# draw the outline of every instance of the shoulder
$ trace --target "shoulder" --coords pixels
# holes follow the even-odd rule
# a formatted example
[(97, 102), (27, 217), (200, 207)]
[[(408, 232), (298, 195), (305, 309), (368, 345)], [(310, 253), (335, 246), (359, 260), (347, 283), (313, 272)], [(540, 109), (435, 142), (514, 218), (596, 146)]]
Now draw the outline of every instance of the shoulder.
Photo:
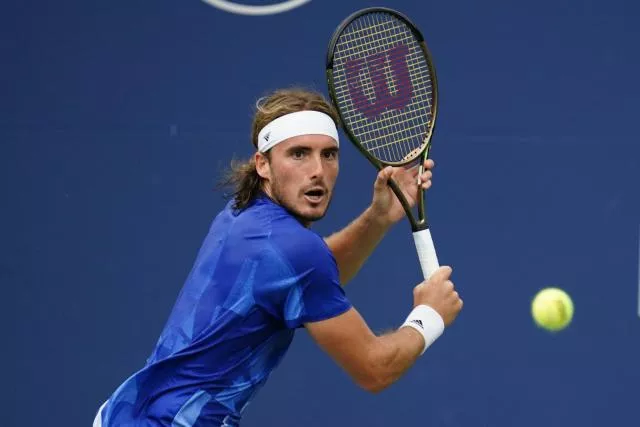
[(324, 270), (328, 268), (337, 268), (331, 251), (322, 237), (312, 230), (305, 227), (283, 207), (263, 196), (254, 201), (245, 209), (239, 212), (228, 210), (229, 215), (234, 217), (233, 224), (229, 224), (231, 228), (231, 234), (261, 252), (260, 258), (265, 262), (275, 263), (284, 263), (298, 272), (320, 267)]
[(323, 255), (331, 255), (331, 252), (323, 238), (313, 231), (299, 225), (298, 227), (294, 226), (282, 229), (275, 227), (271, 238), (273, 242), (287, 258), (300, 261), (310, 260)]
[(277, 232), (272, 235), (270, 240), (274, 249), (279, 255), (280, 261), (288, 265), (289, 269), (292, 270), (297, 277), (305, 277), (317, 282), (330, 282), (335, 281), (339, 283), (339, 275), (337, 263), (331, 251), (322, 237), (310, 230), (301, 226), (297, 230), (292, 228), (286, 232)]
[(244, 208), (240, 210), (235, 209), (232, 204), (226, 206), (225, 211), (234, 218), (234, 222), (241, 226), (256, 227), (260, 227), (266, 230), (271, 230), (274, 224), (292, 224), (297, 221), (281, 206), (265, 196), (259, 196), (254, 199)]
[(280, 253), (285, 254), (289, 258), (297, 258), (303, 255), (316, 254), (320, 252), (331, 252), (322, 237), (312, 230), (305, 227), (283, 207), (266, 197), (259, 197), (249, 207), (237, 215), (238, 222), (244, 224), (251, 223), (267, 232), (271, 244), (277, 248)]

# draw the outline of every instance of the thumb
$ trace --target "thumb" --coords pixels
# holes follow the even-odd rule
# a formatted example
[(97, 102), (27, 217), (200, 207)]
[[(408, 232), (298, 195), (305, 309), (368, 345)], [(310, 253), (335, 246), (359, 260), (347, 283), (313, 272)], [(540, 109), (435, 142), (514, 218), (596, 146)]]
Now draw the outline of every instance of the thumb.
[(393, 171), (393, 167), (389, 166), (388, 166), (384, 168), (378, 173), (377, 178), (374, 185), (376, 189), (381, 189), (387, 186), (389, 180), (391, 176)]

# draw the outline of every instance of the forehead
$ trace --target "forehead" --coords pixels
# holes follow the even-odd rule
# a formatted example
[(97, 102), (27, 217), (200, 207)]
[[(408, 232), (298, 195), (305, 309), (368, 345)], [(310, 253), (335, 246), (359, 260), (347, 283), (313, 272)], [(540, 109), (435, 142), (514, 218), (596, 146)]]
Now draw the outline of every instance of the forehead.
[(337, 148), (335, 140), (327, 135), (315, 134), (309, 135), (301, 135), (289, 138), (277, 144), (271, 151), (275, 153), (280, 152), (284, 152), (288, 149), (294, 147), (298, 147), (321, 150), (332, 148)]

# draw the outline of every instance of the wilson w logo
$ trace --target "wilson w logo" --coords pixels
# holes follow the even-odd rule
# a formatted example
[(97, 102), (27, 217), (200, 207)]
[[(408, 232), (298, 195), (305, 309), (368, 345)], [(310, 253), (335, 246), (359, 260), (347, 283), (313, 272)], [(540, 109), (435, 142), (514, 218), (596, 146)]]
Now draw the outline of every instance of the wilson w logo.
[[(405, 108), (411, 101), (413, 91), (407, 62), (408, 48), (405, 44), (400, 44), (383, 52), (371, 55), (365, 58), (351, 59), (346, 61), (346, 77), (349, 94), (355, 108), (370, 120), (374, 120), (382, 113), (387, 110), (394, 109), (399, 110)], [(368, 94), (372, 91), (375, 98), (371, 99), (365, 93), (366, 86)], [(390, 85), (395, 89), (393, 94)], [(368, 70), (368, 80), (366, 75)]]

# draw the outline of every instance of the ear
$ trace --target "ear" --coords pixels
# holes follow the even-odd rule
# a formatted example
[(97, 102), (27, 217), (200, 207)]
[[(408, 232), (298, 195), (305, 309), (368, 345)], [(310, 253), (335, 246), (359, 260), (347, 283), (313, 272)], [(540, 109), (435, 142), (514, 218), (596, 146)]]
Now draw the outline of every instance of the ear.
[(259, 176), (267, 181), (271, 181), (271, 170), (269, 161), (268, 157), (264, 154), (259, 152), (255, 152), (254, 158), (256, 166), (256, 170)]

